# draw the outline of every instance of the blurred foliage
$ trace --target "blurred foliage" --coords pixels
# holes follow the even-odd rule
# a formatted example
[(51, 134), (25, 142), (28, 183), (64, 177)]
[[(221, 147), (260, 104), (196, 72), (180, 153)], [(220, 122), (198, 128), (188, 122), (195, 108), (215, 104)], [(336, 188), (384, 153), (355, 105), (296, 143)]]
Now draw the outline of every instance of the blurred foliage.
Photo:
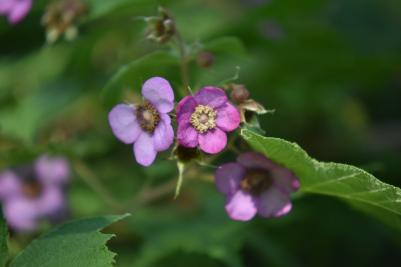
[[(174, 15), (179, 29), (194, 51), (209, 51), (215, 53), (215, 62), (210, 69), (201, 69), (194, 63), (190, 65), (190, 85), (195, 90), (206, 84), (216, 84), (235, 75), (236, 66), (240, 66), (239, 82), (246, 85), (252, 97), (269, 109), (277, 109), (274, 114), (260, 117), (267, 136), (277, 136), (297, 142), (312, 156), (321, 160), (344, 162), (362, 167), (386, 182), (400, 186), (401, 144), (401, 34), (401, 1), (349, 0), (306, 0), (301, 3), (289, 0), (251, 1), (207, 0), (167, 1), (139, 0), (87, 0), (91, 12), (79, 27), (79, 36), (73, 43), (62, 40), (51, 46), (45, 44), (45, 31), (39, 23), (48, 0), (36, 0), (29, 16), (21, 23), (13, 27), (0, 17), (0, 169), (28, 162), (44, 152), (66, 155), (71, 160), (74, 171), (69, 193), (72, 218), (130, 211), (134, 215), (109, 230), (119, 236), (109, 242), (110, 249), (118, 254), (116, 266), (336, 266), (395, 266), (400, 260), (401, 238), (399, 232), (388, 228), (362, 213), (354, 213), (352, 207), (323, 196), (295, 197), (293, 212), (286, 217), (272, 220), (256, 219), (249, 223), (232, 222), (226, 217), (223, 198), (210, 183), (192, 179), (185, 179), (179, 196), (175, 201), (173, 188), (156, 200), (145, 200), (157, 192), (151, 190), (171, 180), (175, 184), (178, 173), (168, 153), (160, 154), (154, 166), (147, 169), (139, 167), (132, 158), (132, 148), (121, 144), (112, 135), (107, 122), (107, 113), (113, 103), (133, 100), (143, 81), (154, 75), (162, 75), (170, 80), (178, 95), (180, 83), (177, 55), (167, 52), (167, 47), (145, 41), (145, 24), (141, 17), (156, 15), (157, 5), (164, 5)], [(25, 247), (36, 234), (23, 238), (12, 233), (11, 242), (14, 247)], [(104, 196), (87, 185), (96, 179), (110, 192)], [(218, 162), (225, 162), (234, 158), (227, 152)], [(276, 25), (275, 33), (266, 29), (266, 25)], [(210, 173), (214, 170), (206, 167), (201, 171)]]

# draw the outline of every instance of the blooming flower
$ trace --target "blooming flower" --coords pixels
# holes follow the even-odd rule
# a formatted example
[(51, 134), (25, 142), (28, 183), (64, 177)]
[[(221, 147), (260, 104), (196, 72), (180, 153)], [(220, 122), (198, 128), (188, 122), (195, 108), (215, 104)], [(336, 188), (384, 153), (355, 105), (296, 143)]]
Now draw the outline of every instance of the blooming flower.
[(142, 87), (142, 94), (144, 97), (144, 103), (137, 105), (120, 104), (114, 107), (109, 114), (109, 123), (115, 136), (124, 143), (133, 145), (136, 161), (143, 166), (148, 166), (152, 164), (158, 152), (166, 150), (170, 147), (174, 139), (174, 133), (168, 113), (172, 111), (174, 107), (174, 93), (168, 81), (160, 77), (153, 77), (146, 81)]
[(15, 24), (21, 21), (28, 13), (31, 8), (32, 4), (32, 0), (1, 0), (0, 3), (0, 15), (7, 16), (8, 18), (9, 23), (14, 24)]
[(258, 214), (264, 217), (278, 217), (286, 214), (291, 210), (292, 206), (290, 199), (290, 193), (297, 191), (300, 185), (298, 178), (289, 170), (274, 163), (263, 155), (253, 152), (249, 152), (240, 155), (237, 159), (237, 162), (228, 163), (223, 165), (218, 168), (215, 174), (215, 178), (217, 187), (220, 192), (226, 195), (226, 203), (225, 208), (231, 219), (242, 221), (248, 221)]
[(178, 129), (177, 135), (178, 141), (182, 146), (189, 147), (195, 147), (199, 145), (201, 150), (210, 154), (215, 154), (221, 152), (225, 147), (227, 143), (227, 137), (226, 132), (230, 132), (238, 128), (240, 121), (240, 115), (237, 109), (229, 102), (225, 93), (223, 90), (215, 87), (204, 87), (193, 96), (187, 96), (180, 101), (177, 107), (177, 117)]
[(31, 231), (36, 228), (40, 220), (46, 218), (51, 220), (57, 217), (66, 210), (66, 203), (64, 195), (63, 186), (66, 183), (69, 176), (69, 166), (65, 159), (56, 157), (41, 156), (34, 165), (14, 170), (6, 170), (0, 174), (0, 200), (2, 203), (5, 217), (10, 227), (17, 231)]

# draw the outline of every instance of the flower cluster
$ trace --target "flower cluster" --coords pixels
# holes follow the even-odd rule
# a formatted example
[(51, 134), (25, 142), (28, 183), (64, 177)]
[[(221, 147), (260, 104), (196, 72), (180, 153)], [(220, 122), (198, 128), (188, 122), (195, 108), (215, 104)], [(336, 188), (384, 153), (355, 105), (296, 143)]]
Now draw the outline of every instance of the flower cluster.
[[(143, 103), (135, 105), (121, 104), (114, 107), (109, 114), (109, 122), (115, 136), (121, 141), (127, 144), (134, 144), (134, 153), (137, 162), (144, 166), (149, 166), (154, 162), (157, 153), (168, 149), (174, 143), (174, 133), (169, 114), (174, 108), (174, 95), (172, 87), (168, 81), (160, 77), (153, 77), (146, 81), (142, 86)], [(231, 132), (240, 126), (240, 115), (236, 107), (231, 104), (223, 90), (215, 87), (205, 87), (193, 96), (188, 96), (182, 99), (177, 106), (176, 117), (178, 126), (177, 135), (177, 140), (180, 145), (189, 148), (199, 147), (203, 151), (210, 154), (215, 154), (221, 152), (227, 144), (227, 137), (226, 132)]]
[(68, 163), (64, 158), (52, 157), (45, 155), (37, 159), (33, 165), (3, 171), (0, 175), (0, 201), (2, 204), (5, 217), (10, 227), (17, 231), (30, 231), (35, 230), (42, 219), (46, 219), (53, 221), (61, 219), (65, 214), (67, 210), (67, 204), (65, 199), (64, 190), (66, 184), (68, 180), (70, 171)]
[[(235, 163), (228, 163), (223, 165), (216, 170), (215, 178), (218, 190), (225, 195), (227, 200), (226, 209), (230, 217), (234, 220), (246, 221), (251, 219), (257, 214), (266, 217), (277, 217), (288, 213), (291, 209), (290, 193), (296, 191), (299, 186), (299, 180), (293, 175), (291, 171), (274, 163), (262, 155), (254, 152), (248, 152), (240, 155)], [(249, 98), (250, 94), (244, 86), (232, 84), (231, 98), (239, 106), (236, 106), (229, 101), (226, 92), (222, 89), (211, 86), (204, 87), (194, 94), (186, 96), (180, 100), (176, 107), (175, 117), (177, 125), (176, 139), (177, 143), (175, 151), (180, 161), (187, 162), (187, 158), (179, 155), (189, 153), (196, 157), (201, 151), (207, 154), (216, 154), (222, 152), (227, 145), (227, 133), (234, 131), (239, 127), (241, 122), (246, 123), (245, 116), (245, 110), (258, 113), (258, 109), (249, 108), (250, 103), (259, 103)], [(159, 77), (153, 77), (146, 81), (142, 87), (143, 102), (138, 104), (119, 104), (113, 108), (109, 114), (109, 123), (114, 134), (119, 140), (127, 144), (133, 144), (133, 150), (137, 162), (144, 166), (150, 166), (154, 161), (158, 152), (166, 151), (174, 142), (174, 133), (171, 116), (174, 109), (174, 95), (172, 87), (166, 79)]]

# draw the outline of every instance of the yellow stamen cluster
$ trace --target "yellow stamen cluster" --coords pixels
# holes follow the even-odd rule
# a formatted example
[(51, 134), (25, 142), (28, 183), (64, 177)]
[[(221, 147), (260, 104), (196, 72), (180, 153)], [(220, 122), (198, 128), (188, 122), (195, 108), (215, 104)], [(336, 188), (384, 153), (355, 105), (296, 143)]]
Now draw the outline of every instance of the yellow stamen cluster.
[(146, 101), (143, 104), (138, 106), (136, 110), (136, 116), (139, 123), (142, 129), (150, 133), (153, 133), (160, 120), (160, 115), (158, 111), (156, 110), (152, 104)]
[(216, 127), (216, 120), (217, 112), (212, 108), (208, 106), (202, 105), (198, 105), (195, 109), (191, 116), (190, 121), (193, 127), (200, 133), (204, 133)]

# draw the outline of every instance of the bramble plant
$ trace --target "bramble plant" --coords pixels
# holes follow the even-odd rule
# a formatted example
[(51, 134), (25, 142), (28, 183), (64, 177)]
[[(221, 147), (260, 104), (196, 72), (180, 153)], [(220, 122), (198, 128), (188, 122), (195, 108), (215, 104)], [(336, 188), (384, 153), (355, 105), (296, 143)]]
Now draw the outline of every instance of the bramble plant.
[[(262, 100), (239, 78), (244, 74), (234, 64), (230, 68), (234, 76), (228, 79), (224, 76), (213, 80), (195, 79), (191, 74), (208, 71), (219, 62), (219, 54), (229, 46), (238, 46), (237, 39), (221, 38), (216, 41), (188, 43), (180, 30), (181, 24), (167, 8), (160, 7), (155, 16), (139, 18), (144, 22), (142, 42), (152, 48), (150, 52), (119, 68), (115, 75), (110, 75), (101, 93), (101, 102), (88, 113), (95, 113), (99, 122), (91, 121), (85, 109), (81, 110), (78, 104), (69, 108), (78, 110), (72, 118), (66, 118), (66, 125), (55, 125), (47, 130), (50, 134), (41, 136), (43, 141), (39, 149), (4, 169), (0, 174), (0, 198), (2, 209), (0, 220), (0, 267), (39, 266), (114, 266), (116, 256), (105, 245), (113, 235), (99, 233), (102, 229), (125, 218), (131, 213), (132, 220), (158, 219), (151, 214), (142, 214), (140, 206), (155, 201), (168, 202), (175, 195), (175, 201), (168, 204), (178, 207), (193, 201), (192, 194), (197, 194), (190, 180), (206, 181), (210, 188), (226, 201), (224, 206), (218, 201), (218, 214), (238, 223), (227, 224), (227, 235), (235, 235), (239, 226), (253, 220), (267, 220), (285, 216), (298, 209), (297, 203), (300, 198), (309, 194), (323, 195), (339, 199), (401, 231), (401, 189), (381, 181), (366, 171), (350, 165), (315, 160), (296, 144), (279, 138), (269, 137), (269, 132), (261, 127), (260, 116), (270, 116), (275, 111), (265, 108)], [(40, 7), (48, 49), (56, 49), (62, 35), (68, 40), (60, 49), (80, 40), (78, 29), (82, 23), (84, 30), (79, 32), (83, 39), (93, 28), (84, 28), (105, 11), (78, 0), (60, 0)], [(125, 164), (124, 172), (138, 180), (146, 180), (142, 189), (132, 193), (129, 185), (120, 187), (121, 192), (130, 191), (126, 202), (116, 198), (95, 174), (86, 161), (86, 147), (73, 143), (74, 135), (91, 140), (96, 149), (112, 158), (118, 153), (117, 167)], [(80, 177), (83, 184), (93, 189), (92, 207), (101, 213), (127, 214), (114, 216), (109, 215), (77, 220), (56, 226), (30, 243), (26, 248), (18, 248), (18, 242), (12, 241), (8, 252), (9, 228), (12, 237), (22, 238), (22, 233), (35, 235), (50, 225), (63, 223), (71, 214), (68, 196), (75, 186), (74, 176)], [(11, 24), (19, 22), (25, 17), (31, 7), (31, 1), (5, 1), (0, 2), (0, 15), (6, 16)], [(228, 238), (207, 252), (231, 266), (241, 266), (240, 260), (230, 258), (230, 251), (238, 249), (234, 242), (226, 246)], [(103, 56), (107, 58), (118, 46), (108, 39), (90, 55), (96, 66)], [(108, 162), (101, 161), (98, 172), (105, 171), (117, 185), (120, 181), (118, 168), (107, 169)], [(194, 251), (209, 244), (188, 242), (188, 237), (180, 236), (178, 247), (188, 243)], [(105, 123), (109, 126), (106, 131), (86, 135), (87, 127), (94, 128)], [(209, 211), (210, 205), (202, 208), (202, 220), (212, 220), (217, 213)], [(153, 253), (166, 244), (154, 242), (142, 254)], [(86, 201), (78, 190), (71, 198), (77, 206)], [(51, 113), (59, 107), (57, 103), (46, 106), (40, 116)], [(120, 149), (129, 148), (121, 152), (103, 147), (104, 139)], [(125, 225), (118, 232), (118, 238), (125, 233), (128, 223), (124, 221)], [(145, 259), (137, 266), (149, 266), (153, 261)], [(170, 171), (170, 165), (178, 167), (178, 177)], [(151, 181), (151, 175), (163, 177), (161, 181)], [(29, 139), (29, 127), (20, 137)], [(152, 225), (143, 230), (152, 237)], [(53, 141), (64, 144), (55, 149)], [(77, 214), (87, 215), (83, 207)], [(210, 226), (224, 229), (226, 221), (222, 225)], [(184, 235), (203, 228), (198, 226)], [(86, 56), (76, 53), (77, 58)]]

